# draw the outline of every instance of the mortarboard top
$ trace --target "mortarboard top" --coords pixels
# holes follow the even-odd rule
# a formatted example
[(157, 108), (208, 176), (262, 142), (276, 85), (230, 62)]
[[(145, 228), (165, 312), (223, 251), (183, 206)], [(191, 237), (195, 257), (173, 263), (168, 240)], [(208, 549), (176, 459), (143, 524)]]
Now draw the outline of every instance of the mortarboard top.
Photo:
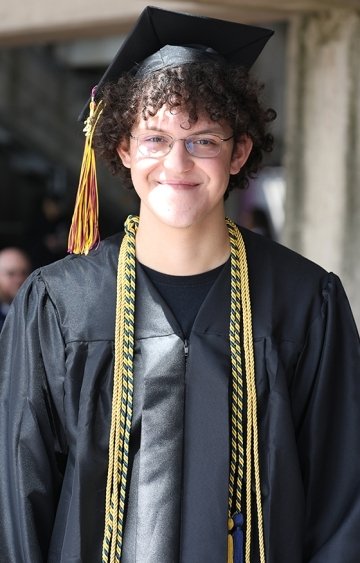
[[(201, 16), (175, 12), (149, 6), (143, 10), (134, 27), (127, 37), (97, 85), (97, 91), (101, 93), (102, 86), (108, 82), (116, 82), (122, 74), (135, 68), (147, 58), (167, 45), (183, 46), (188, 45), (200, 45), (211, 48), (228, 61), (245, 67), (250, 68), (261, 52), (269, 38), (273, 35), (273, 31), (264, 28), (253, 26)], [(79, 120), (83, 120), (88, 112), (88, 103), (79, 116)], [(161, 67), (170, 66), (176, 66), (164, 63)]]

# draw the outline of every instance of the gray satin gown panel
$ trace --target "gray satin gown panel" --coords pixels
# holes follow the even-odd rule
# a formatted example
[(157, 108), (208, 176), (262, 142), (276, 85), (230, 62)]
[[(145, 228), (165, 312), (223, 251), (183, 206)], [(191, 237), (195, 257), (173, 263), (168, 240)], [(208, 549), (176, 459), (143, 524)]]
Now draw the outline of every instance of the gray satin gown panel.
[[(184, 455), (181, 542), (181, 563), (225, 563), (227, 559), (227, 519), (229, 464), (229, 379), (231, 371), (229, 343), (228, 339), (230, 306), (230, 264), (227, 263), (202, 304), (194, 323), (189, 342), (189, 353), (186, 372), (185, 422), (184, 435)], [(218, 309), (214, 311), (214, 303), (218, 305)]]
[(133, 458), (129, 495), (129, 503), (126, 521), (123, 556), (122, 561), (126, 563), (177, 563), (179, 555), (182, 473), (184, 410), (185, 359), (183, 342), (168, 323), (153, 288), (143, 282), (143, 273), (139, 268), (138, 275), (138, 293), (136, 305), (136, 332), (134, 406), (131, 448), (136, 451)]
[[(227, 524), (227, 508), (229, 459), (228, 386), (230, 367), (227, 340), (228, 336), (229, 303), (228, 290), (229, 271), (226, 267), (204, 301), (196, 318), (189, 342), (189, 358), (185, 360), (184, 345), (178, 324), (166, 304), (141, 269), (137, 269), (136, 336), (134, 405), (130, 459), (133, 459), (126, 521), (123, 556), (123, 563), (220, 563), (226, 560)], [(221, 312), (214, 320), (213, 309), (214, 299), (222, 305)]]
[(178, 562), (181, 488), (182, 473), (183, 419), (184, 391), (184, 360), (182, 343), (176, 335), (170, 335), (164, 338), (143, 340), (141, 344), (144, 367), (144, 399), (142, 415), (141, 441), (139, 465), (138, 508), (136, 553), (136, 563), (158, 563), (162, 561), (172, 563)]

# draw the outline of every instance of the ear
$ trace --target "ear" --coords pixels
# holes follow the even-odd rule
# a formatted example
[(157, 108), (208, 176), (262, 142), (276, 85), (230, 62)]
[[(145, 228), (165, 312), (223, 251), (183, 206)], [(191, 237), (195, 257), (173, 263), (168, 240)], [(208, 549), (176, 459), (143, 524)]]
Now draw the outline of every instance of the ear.
[(118, 145), (117, 150), (118, 155), (121, 160), (123, 165), (127, 168), (131, 168), (130, 143), (123, 141)]
[(235, 143), (231, 159), (230, 168), (230, 174), (237, 174), (246, 162), (250, 154), (253, 147), (253, 142), (251, 138), (247, 135), (243, 135), (239, 141)]

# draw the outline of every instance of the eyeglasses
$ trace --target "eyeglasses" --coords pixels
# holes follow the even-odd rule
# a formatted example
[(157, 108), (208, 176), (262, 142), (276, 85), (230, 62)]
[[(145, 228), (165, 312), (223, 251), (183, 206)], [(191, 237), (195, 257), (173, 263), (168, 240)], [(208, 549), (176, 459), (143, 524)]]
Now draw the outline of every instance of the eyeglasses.
[(183, 141), (186, 149), (190, 155), (200, 158), (212, 158), (217, 156), (221, 152), (222, 143), (233, 138), (233, 135), (227, 138), (222, 138), (215, 134), (197, 134), (189, 136), (185, 138), (180, 138), (176, 139), (169, 135), (153, 131), (148, 131), (147, 133), (136, 136), (130, 135), (131, 138), (137, 141), (138, 151), (144, 156), (152, 158), (160, 158), (166, 156), (171, 150), (176, 141)]

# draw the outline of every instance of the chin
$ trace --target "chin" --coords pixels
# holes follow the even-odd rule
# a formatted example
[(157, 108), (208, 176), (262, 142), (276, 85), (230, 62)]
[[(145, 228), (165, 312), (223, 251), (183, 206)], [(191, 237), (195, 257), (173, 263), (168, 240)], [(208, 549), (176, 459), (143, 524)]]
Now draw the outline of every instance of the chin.
[(181, 218), (163, 217), (159, 217), (160, 221), (165, 225), (168, 227), (175, 229), (185, 229), (189, 228), (197, 222), (188, 218)]
[(157, 220), (164, 225), (171, 228), (178, 229), (185, 229), (190, 227), (194, 225), (199, 222), (199, 218), (197, 213), (191, 212), (180, 213), (178, 212), (175, 213), (169, 210), (161, 212), (161, 210), (157, 210), (156, 213)]

